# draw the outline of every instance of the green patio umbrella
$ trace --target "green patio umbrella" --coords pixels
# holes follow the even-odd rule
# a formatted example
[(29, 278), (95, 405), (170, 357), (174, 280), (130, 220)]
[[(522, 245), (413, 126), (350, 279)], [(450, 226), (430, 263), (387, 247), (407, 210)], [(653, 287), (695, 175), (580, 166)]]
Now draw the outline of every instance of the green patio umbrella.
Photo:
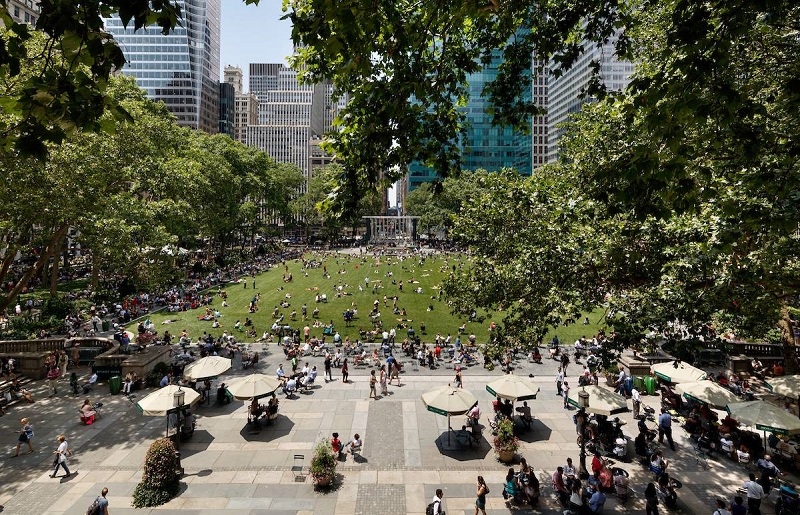
[(760, 400), (755, 401), (739, 402), (728, 404), (726, 409), (730, 416), (741, 424), (755, 427), (756, 429), (786, 435), (795, 435), (800, 434), (800, 418), (770, 403)]
[(675, 389), (678, 393), (682, 393), (685, 398), (720, 409), (724, 409), (729, 404), (739, 402), (739, 397), (729, 390), (709, 380), (695, 381), (697, 382), (682, 383), (678, 384)]
[(793, 398), (798, 400), (798, 411), (800, 415), (800, 375), (789, 375), (777, 377), (767, 378), (766, 377), (765, 382), (768, 388), (774, 393), (781, 396)]
[[(460, 415), (468, 412), (478, 402), (475, 396), (468, 391), (461, 388), (457, 388), (447, 385), (427, 392), (422, 395), (422, 400), (428, 410), (434, 413), (448, 417), (448, 429), (452, 429), (450, 426), (450, 419), (451, 415)], [(448, 443), (451, 436), (448, 431)]]
[(689, 364), (688, 365), (678, 360), (651, 365), (651, 371), (657, 376), (663, 380), (673, 383), (682, 383), (699, 381), (708, 377), (704, 371)]
[(486, 385), (486, 390), (493, 396), (511, 400), (513, 402), (535, 399), (540, 389), (531, 379), (510, 374), (506, 374)]
[(580, 391), (585, 390), (589, 395), (589, 405), (585, 412), (608, 416), (617, 413), (627, 411), (628, 407), (625, 397), (599, 386), (590, 385), (590, 386), (571, 388), (568, 395), (568, 403), (573, 406), (580, 408), (581, 406), (579, 398)]

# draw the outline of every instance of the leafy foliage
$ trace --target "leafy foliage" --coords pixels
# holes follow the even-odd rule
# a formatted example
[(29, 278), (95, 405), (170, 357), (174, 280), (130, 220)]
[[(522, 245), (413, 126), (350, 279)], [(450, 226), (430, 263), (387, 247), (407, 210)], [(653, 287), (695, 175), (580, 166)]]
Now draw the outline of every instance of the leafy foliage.
[(171, 440), (166, 438), (159, 438), (152, 443), (145, 458), (144, 470), (142, 479), (135, 489), (133, 496), (133, 507), (137, 508), (158, 506), (164, 504), (173, 498), (178, 493), (180, 476), (179, 465), (175, 448)]
[(497, 434), (494, 436), (493, 441), (494, 448), (496, 452), (516, 452), (519, 447), (519, 439), (514, 434), (514, 424), (512, 419), (503, 417), (497, 422)]
[(322, 439), (317, 444), (314, 450), (314, 454), (311, 461), (309, 472), (315, 483), (322, 481), (332, 482), (336, 472), (337, 458), (328, 439)]

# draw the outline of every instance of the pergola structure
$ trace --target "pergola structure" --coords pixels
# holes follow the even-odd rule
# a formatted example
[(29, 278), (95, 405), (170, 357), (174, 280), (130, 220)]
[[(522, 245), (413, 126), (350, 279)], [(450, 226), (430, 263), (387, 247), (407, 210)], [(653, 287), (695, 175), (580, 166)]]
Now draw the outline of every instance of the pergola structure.
[(419, 217), (415, 216), (363, 216), (366, 224), (366, 236), (369, 242), (375, 244), (384, 244), (393, 243), (397, 245), (410, 245), (417, 241), (418, 237), (417, 232), (417, 226)]

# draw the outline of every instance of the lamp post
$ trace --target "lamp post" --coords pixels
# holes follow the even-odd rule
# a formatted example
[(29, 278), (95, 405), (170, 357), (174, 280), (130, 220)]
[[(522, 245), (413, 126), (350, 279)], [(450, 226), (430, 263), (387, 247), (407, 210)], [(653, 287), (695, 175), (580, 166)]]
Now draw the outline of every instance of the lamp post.
[(580, 411), (578, 415), (580, 416), (581, 445), (579, 458), (580, 462), (579, 477), (583, 480), (587, 479), (589, 474), (586, 465), (586, 449), (585, 444), (587, 416), (586, 410), (589, 406), (589, 394), (583, 387), (578, 394)]
[(174, 408), (176, 412), (176, 453), (178, 461), (178, 466), (182, 477), (184, 471), (181, 462), (180, 446), (181, 434), (182, 408), (184, 404), (185, 396), (185, 392), (179, 387), (177, 391), (174, 392)]

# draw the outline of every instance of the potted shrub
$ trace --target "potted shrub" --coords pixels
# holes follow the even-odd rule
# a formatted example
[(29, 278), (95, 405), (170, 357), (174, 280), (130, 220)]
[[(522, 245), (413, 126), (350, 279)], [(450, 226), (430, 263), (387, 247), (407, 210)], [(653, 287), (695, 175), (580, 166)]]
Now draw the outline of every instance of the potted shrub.
[(178, 494), (181, 474), (176, 450), (172, 441), (166, 438), (159, 438), (153, 442), (148, 450), (145, 460), (144, 469), (141, 481), (134, 490), (132, 505), (136, 508), (159, 506), (166, 503)]
[(312, 477), (314, 484), (319, 487), (325, 487), (330, 485), (334, 481), (336, 470), (337, 458), (328, 439), (323, 439), (316, 445), (312, 459), (309, 472)]
[(493, 440), (494, 448), (499, 460), (504, 463), (508, 463), (512, 462), (519, 447), (519, 440), (514, 434), (514, 425), (512, 419), (504, 418), (497, 423), (497, 432)]

